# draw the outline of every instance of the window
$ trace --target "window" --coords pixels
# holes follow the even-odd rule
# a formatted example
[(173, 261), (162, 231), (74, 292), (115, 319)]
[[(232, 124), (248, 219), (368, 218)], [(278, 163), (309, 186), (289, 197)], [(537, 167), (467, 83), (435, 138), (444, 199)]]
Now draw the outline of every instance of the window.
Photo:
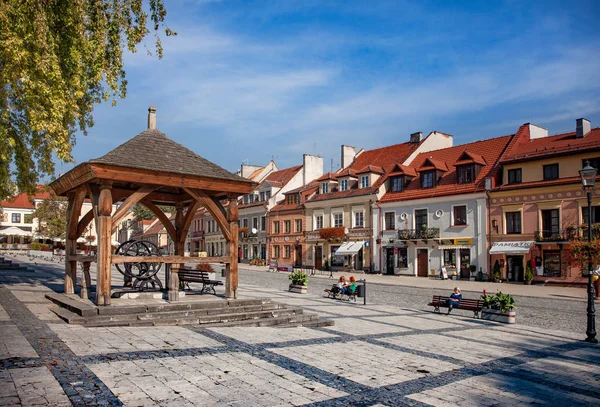
[(287, 203), (290, 204), (295, 204), (299, 203), (299, 194), (292, 194), (287, 196)]
[(266, 216), (262, 216), (261, 219), (260, 230), (265, 231), (266, 229)]
[(334, 213), (333, 216), (333, 226), (335, 227), (339, 227), (343, 226), (343, 213)]
[(335, 253), (339, 248), (341, 246), (331, 246), (331, 258), (330, 265), (333, 266), (344, 266), (344, 257), (346, 256), (339, 256)]
[[(244, 259), (248, 259), (249, 257), (248, 245), (244, 245), (243, 248), (243, 257)], [(213, 244), (212, 251), (213, 249), (213, 255), (215, 252), (215, 248)]]
[(249, 195), (249, 203), (253, 203), (254, 201), (254, 195)]
[(586, 159), (582, 160), (582, 169), (585, 165), (587, 160), (591, 164), (589, 165), (595, 168), (600, 170), (600, 157), (596, 157), (594, 158)]
[(429, 188), (433, 188), (434, 186), (434, 172), (432, 171), (428, 171), (430, 172), (426, 172), (421, 175), (421, 185), (423, 189)]
[(474, 168), (475, 169), (473, 165), (468, 165), (464, 166), (459, 166), (457, 169), (457, 178), (458, 184), (474, 183), (474, 177), (475, 179), (474, 172)]
[(279, 258), (280, 256), (280, 246), (278, 245), (274, 245), (273, 248), (273, 258)]
[(12, 223), (21, 223), (21, 214), (19, 213), (12, 213)]
[(408, 268), (408, 249), (406, 248), (398, 248), (397, 261), (397, 267), (400, 268)]
[(248, 225), (249, 223), (247, 218), (244, 218), (243, 221), (243, 226), (244, 228), (248, 228)]
[(314, 230), (318, 230), (323, 228), (323, 215), (318, 215), (316, 216), (315, 217), (315, 226)]
[(522, 234), (521, 223), (521, 212), (506, 212), (506, 234)]
[(284, 248), (284, 258), (290, 258), (291, 256), (291, 246), (289, 245), (285, 245)]
[(368, 188), (369, 186), (369, 175), (365, 175), (361, 176), (361, 188)]
[(346, 191), (348, 188), (348, 180), (346, 179), (342, 179), (340, 183), (340, 190), (342, 191)]
[(444, 258), (444, 266), (447, 267), (456, 267), (456, 250), (454, 249), (445, 249), (443, 250)]
[[(600, 223), (600, 206), (592, 206), (592, 223)], [(586, 207), (582, 207), (582, 214), (583, 224), (587, 225), (588, 221), (588, 208)]]
[(543, 275), (550, 277), (561, 277), (561, 264), (560, 251), (543, 251)]
[(391, 179), (392, 186), (391, 184), (392, 190), (392, 192), (399, 192), (403, 191), (403, 177), (395, 177)]
[[(32, 224), (33, 217), (32, 214), (25, 214), (24, 217), (24, 223), (27, 224)], [(124, 221), (125, 223), (125, 228), (126, 226), (126, 222), (128, 221)]]
[(269, 190), (265, 192), (265, 200), (269, 200), (271, 196), (271, 191)]
[(549, 210), (541, 210), (542, 220), (542, 233), (544, 238), (551, 238), (555, 237), (559, 235), (559, 224), (560, 226), (559, 217), (559, 209), (553, 209)]
[(286, 220), (285, 222), (284, 220), (284, 229), (285, 233), (291, 233), (291, 222), (290, 220)]
[(244, 195), (243, 199), (243, 203), (246, 204), (248, 204), (249, 200), (249, 196), (248, 195)]
[(552, 164), (548, 165), (544, 165), (543, 168), (543, 174), (544, 180), (551, 180), (558, 179), (559, 177), (559, 165), (557, 164)]
[(302, 232), (303, 227), (302, 225), (302, 221), (301, 219), (297, 219), (296, 221), (295, 219), (295, 230), (297, 233)]
[(252, 224), (254, 229), (258, 229), (258, 219), (257, 217), (253, 217), (252, 222)]
[(364, 227), (364, 212), (360, 211), (362, 212), (355, 212), (354, 215), (354, 227), (360, 228)]
[(260, 192), (260, 199), (261, 203), (263, 201), (265, 201), (265, 192), (263, 191), (264, 192)]
[(427, 214), (427, 209), (422, 209), (418, 210), (415, 210), (415, 227), (417, 231), (419, 231), (428, 225)]
[(273, 234), (277, 234), (280, 233), (280, 222), (278, 221), (274, 221), (273, 224)]
[(467, 210), (466, 206), (462, 205), (463, 206), (454, 206), (453, 209), (453, 224), (456, 226), (460, 226), (467, 225)]
[(386, 212), (384, 216), (385, 218), (385, 230), (394, 230), (395, 228), (395, 212)]
[(508, 184), (514, 184), (521, 183), (522, 181), (522, 172), (521, 168), (517, 168), (519, 169), (512, 169), (508, 170)]

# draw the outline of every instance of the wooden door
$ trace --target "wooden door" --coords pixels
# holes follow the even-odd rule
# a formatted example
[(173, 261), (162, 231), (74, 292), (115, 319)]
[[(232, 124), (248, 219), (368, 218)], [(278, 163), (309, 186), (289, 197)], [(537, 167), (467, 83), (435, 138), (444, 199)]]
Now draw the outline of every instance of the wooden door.
[(417, 252), (417, 275), (420, 277), (427, 277), (428, 275), (428, 250), (426, 249), (418, 249)]
[(300, 268), (302, 267), (302, 247), (301, 245), (297, 245), (295, 249), (295, 267)]
[(315, 246), (315, 269), (320, 270), (322, 269), (322, 246)]
[(393, 275), (394, 273), (394, 249), (392, 248), (387, 248), (386, 251), (386, 274), (390, 274)]

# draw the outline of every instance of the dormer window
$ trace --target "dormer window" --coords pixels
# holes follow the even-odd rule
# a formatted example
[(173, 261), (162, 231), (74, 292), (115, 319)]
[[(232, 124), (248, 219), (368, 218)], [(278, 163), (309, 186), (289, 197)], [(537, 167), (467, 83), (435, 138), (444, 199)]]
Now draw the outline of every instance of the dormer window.
[(322, 186), (322, 194), (325, 194), (329, 193), (329, 184), (325, 182), (321, 184)]
[(348, 180), (346, 179), (342, 179), (340, 182), (340, 189), (341, 191), (345, 191), (348, 190)]
[(248, 204), (249, 200), (249, 196), (248, 195), (244, 195), (243, 202), (244, 204)]
[(404, 177), (394, 177), (392, 178), (391, 179), (391, 188), (392, 192), (402, 192), (404, 188)]
[(421, 186), (423, 189), (432, 188), (435, 186), (435, 171), (429, 171), (421, 174)]
[(462, 166), (457, 167), (457, 180), (458, 184), (464, 184), (473, 183), (475, 178), (475, 166), (473, 165), (466, 165)]
[(269, 190), (265, 192), (265, 196), (266, 200), (269, 200), (271, 197), (271, 191)]
[(261, 202), (265, 201), (265, 192), (263, 191), (264, 192), (260, 192), (260, 200)]
[(361, 188), (368, 188), (369, 186), (369, 175), (362, 175), (360, 179), (361, 183)]

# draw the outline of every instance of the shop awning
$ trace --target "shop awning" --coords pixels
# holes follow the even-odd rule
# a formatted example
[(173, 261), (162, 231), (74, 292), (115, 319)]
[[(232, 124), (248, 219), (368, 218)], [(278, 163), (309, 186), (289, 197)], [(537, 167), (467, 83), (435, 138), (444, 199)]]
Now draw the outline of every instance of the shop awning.
[(490, 250), (489, 254), (506, 254), (523, 255), (528, 253), (531, 247), (535, 243), (532, 241), (516, 241), (510, 242), (498, 242), (494, 243)]
[(336, 250), (335, 255), (353, 255), (359, 252), (362, 247), (363, 247), (364, 243), (364, 241), (359, 241), (357, 242), (347, 242), (343, 244)]
[(17, 227), (12, 226), (7, 228), (0, 230), (0, 235), (11, 236), (32, 236), (32, 232), (28, 231), (25, 231)]

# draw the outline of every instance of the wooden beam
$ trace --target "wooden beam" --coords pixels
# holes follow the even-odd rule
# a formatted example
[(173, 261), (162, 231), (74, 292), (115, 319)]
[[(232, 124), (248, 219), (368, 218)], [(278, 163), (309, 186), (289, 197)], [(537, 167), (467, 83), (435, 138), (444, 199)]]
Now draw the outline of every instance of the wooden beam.
[(111, 230), (113, 234), (118, 227), (121, 221), (127, 214), (132, 207), (142, 199), (150, 193), (159, 187), (152, 185), (142, 185), (138, 190), (130, 195), (126, 199), (112, 216), (112, 226)]
[(197, 211), (202, 204), (196, 200), (193, 205), (189, 205), (184, 218), (181, 225), (182, 229), (178, 230), (179, 236), (179, 242), (184, 243), (186, 238), (192, 221)]
[(75, 167), (59, 178), (51, 183), (50, 186), (58, 196), (66, 196), (66, 193), (77, 188), (93, 179), (94, 175), (92, 172), (88, 163), (84, 163)]
[(98, 250), (97, 261), (97, 270), (96, 301), (97, 305), (110, 305), (111, 301), (111, 258), (112, 254), (111, 243), (111, 234), (112, 220), (111, 216), (112, 208), (112, 200), (111, 187), (108, 183), (100, 186), (100, 191), (97, 202), (98, 225), (97, 230), (97, 246)]
[(81, 212), (83, 202), (86, 195), (86, 191), (85, 188), (79, 188), (73, 193), (72, 197), (73, 198), (69, 197), (69, 206), (67, 212), (68, 219), (67, 220), (68, 229), (67, 230), (67, 239), (75, 240), (81, 235), (77, 235), (78, 222)]
[[(159, 202), (164, 203), (175, 204), (181, 202), (188, 201), (192, 199), (188, 194), (176, 194), (172, 193), (162, 192), (156, 190), (146, 195), (145, 199), (155, 202)], [(113, 194), (115, 197), (118, 193), (123, 198), (119, 199), (115, 199), (115, 203), (116, 202), (131, 195), (134, 191), (128, 189), (122, 188), (113, 188)]]
[(88, 262), (95, 262), (98, 260), (97, 259), (96, 255), (84, 255), (70, 254), (66, 254), (66, 259), (67, 261)]
[(182, 188), (189, 194), (202, 204), (212, 215), (218, 224), (227, 242), (232, 241), (232, 236), (229, 229), (229, 224), (227, 220), (225, 210), (219, 201), (215, 200), (208, 196), (205, 192), (189, 188)]
[(142, 199), (140, 203), (145, 206), (157, 216), (159, 220), (165, 228), (170, 238), (175, 242), (177, 239), (176, 231), (174, 226), (164, 212), (153, 203), (146, 199)]
[(238, 293), (238, 222), (238, 215), (237, 198), (229, 199), (229, 202), (227, 216), (229, 223), (229, 228), (228, 230), (232, 237), (232, 239), (227, 243), (228, 245), (229, 262), (226, 266), (225, 294), (227, 298), (233, 298), (237, 299)]
[[(66, 233), (65, 248), (67, 254), (75, 254), (77, 250), (77, 237), (72, 237), (76, 234), (77, 226), (77, 222), (85, 194), (85, 190), (76, 190), (68, 193), (68, 197)], [(65, 294), (74, 294), (77, 277), (77, 262), (73, 261), (65, 261), (65, 269), (64, 290)]]
[(78, 222), (76, 234), (78, 239), (81, 235), (82, 235), (89, 224), (94, 218), (94, 209), (90, 209)]
[(222, 193), (235, 193), (242, 195), (249, 193), (255, 188), (256, 183), (250, 181), (238, 180), (231, 180), (214, 178), (180, 174), (129, 168), (99, 164), (90, 164), (91, 168), (95, 176), (101, 179), (126, 182), (151, 184), (178, 187), (186, 186)]
[(113, 264), (122, 263), (139, 263), (143, 262), (171, 264), (184, 263), (192, 263), (196, 264), (201, 263), (230, 263), (230, 256), (210, 257), (197, 257), (175, 256), (131, 256), (113, 255), (111, 261)]

